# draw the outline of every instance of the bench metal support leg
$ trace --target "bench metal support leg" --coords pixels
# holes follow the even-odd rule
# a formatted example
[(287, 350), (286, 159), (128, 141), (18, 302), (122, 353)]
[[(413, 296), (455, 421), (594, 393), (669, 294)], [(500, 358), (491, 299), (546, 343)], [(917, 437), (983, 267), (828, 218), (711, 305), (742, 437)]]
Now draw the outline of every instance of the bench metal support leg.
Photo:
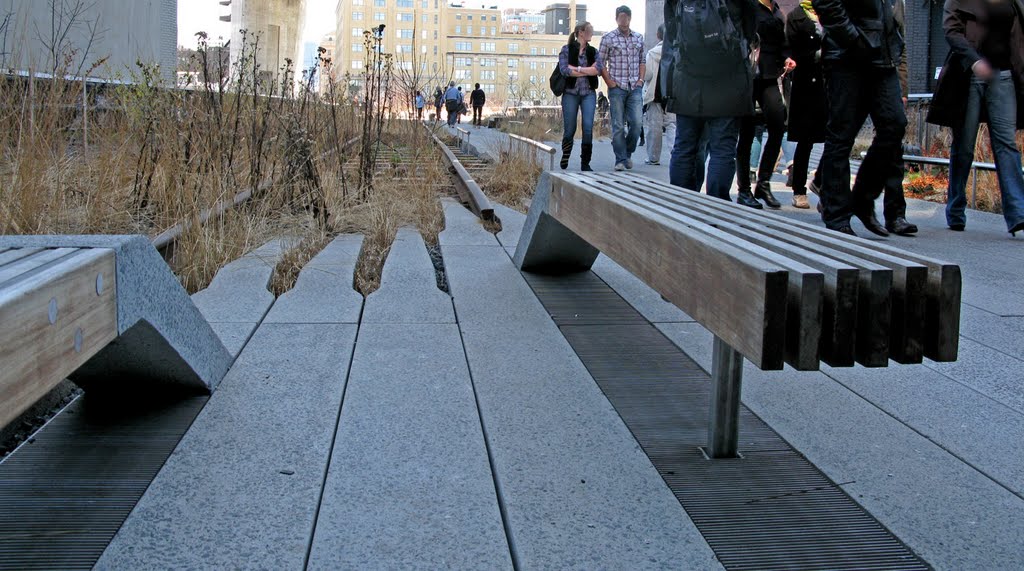
[(743, 358), (741, 354), (715, 335), (713, 349), (712, 379), (713, 383), (711, 395), (707, 453), (712, 458), (736, 458), (738, 450), (738, 425), (740, 405)]

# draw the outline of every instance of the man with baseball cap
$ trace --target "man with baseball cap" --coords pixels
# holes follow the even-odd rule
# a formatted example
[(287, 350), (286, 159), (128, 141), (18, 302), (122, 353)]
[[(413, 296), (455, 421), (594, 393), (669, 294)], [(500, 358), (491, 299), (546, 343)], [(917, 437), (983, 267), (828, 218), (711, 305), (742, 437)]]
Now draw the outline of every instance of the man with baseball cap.
[(631, 9), (624, 5), (615, 10), (617, 29), (602, 37), (599, 49), (601, 60), (605, 63), (602, 76), (608, 88), (612, 125), (612, 144), (615, 157), (615, 170), (633, 169), (631, 155), (636, 149), (642, 127), (641, 123), (645, 69), (644, 36), (630, 29)]

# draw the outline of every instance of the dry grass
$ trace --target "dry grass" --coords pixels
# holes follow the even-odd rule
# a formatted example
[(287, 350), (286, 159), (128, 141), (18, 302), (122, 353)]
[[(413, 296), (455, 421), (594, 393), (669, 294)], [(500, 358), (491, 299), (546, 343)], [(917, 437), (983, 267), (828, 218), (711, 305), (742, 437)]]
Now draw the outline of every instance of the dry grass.
[(490, 199), (521, 212), (525, 213), (533, 196), (538, 180), (543, 168), (537, 155), (531, 149), (518, 145), (508, 144), (499, 151), (499, 160), (490, 171), (486, 172), (477, 179), (478, 184)]

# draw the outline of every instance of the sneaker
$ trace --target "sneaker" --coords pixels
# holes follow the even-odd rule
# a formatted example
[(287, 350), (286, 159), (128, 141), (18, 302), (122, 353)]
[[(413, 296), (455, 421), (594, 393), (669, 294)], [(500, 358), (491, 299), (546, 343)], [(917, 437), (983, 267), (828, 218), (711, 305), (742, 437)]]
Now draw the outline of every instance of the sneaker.
[(623, 171), (627, 168), (626, 167), (625, 163), (616, 163), (614, 167), (615, 172), (616, 171)]
[(630, 159), (626, 159), (625, 163), (625, 168), (630, 170), (633, 169), (633, 161)]
[(955, 231), (964, 231), (965, 229), (965, 224), (961, 223), (955, 223), (949, 225), (949, 229)]
[(806, 195), (793, 195), (793, 206), (799, 209), (809, 209), (809, 202)]
[(649, 159), (647, 159), (644, 161), (646, 165), (656, 165), (654, 166), (660, 165), (660, 161), (656, 160), (653, 161)]

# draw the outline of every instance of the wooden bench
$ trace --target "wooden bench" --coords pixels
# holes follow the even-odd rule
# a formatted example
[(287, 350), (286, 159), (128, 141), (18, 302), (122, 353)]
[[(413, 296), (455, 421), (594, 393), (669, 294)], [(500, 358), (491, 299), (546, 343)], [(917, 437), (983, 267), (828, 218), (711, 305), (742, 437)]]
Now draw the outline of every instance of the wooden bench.
[(229, 368), (232, 358), (149, 241), (139, 236), (0, 236), (0, 427), (9, 423), (66, 378), (90, 387), (121, 389), (149, 379), (202, 391), (212, 390)]
[(542, 174), (514, 259), (521, 270), (554, 273), (588, 270), (600, 251), (633, 273), (714, 334), (712, 415), (707, 453), (714, 458), (736, 456), (742, 357), (764, 370), (780, 370), (786, 363), (799, 370), (817, 370), (821, 361), (833, 367), (884, 367), (891, 359), (899, 363), (921, 363), (924, 357), (941, 362), (957, 360), (961, 287), (960, 269), (956, 265), (906, 252), (879, 242), (856, 238), (671, 186), (664, 182), (625, 173)]

